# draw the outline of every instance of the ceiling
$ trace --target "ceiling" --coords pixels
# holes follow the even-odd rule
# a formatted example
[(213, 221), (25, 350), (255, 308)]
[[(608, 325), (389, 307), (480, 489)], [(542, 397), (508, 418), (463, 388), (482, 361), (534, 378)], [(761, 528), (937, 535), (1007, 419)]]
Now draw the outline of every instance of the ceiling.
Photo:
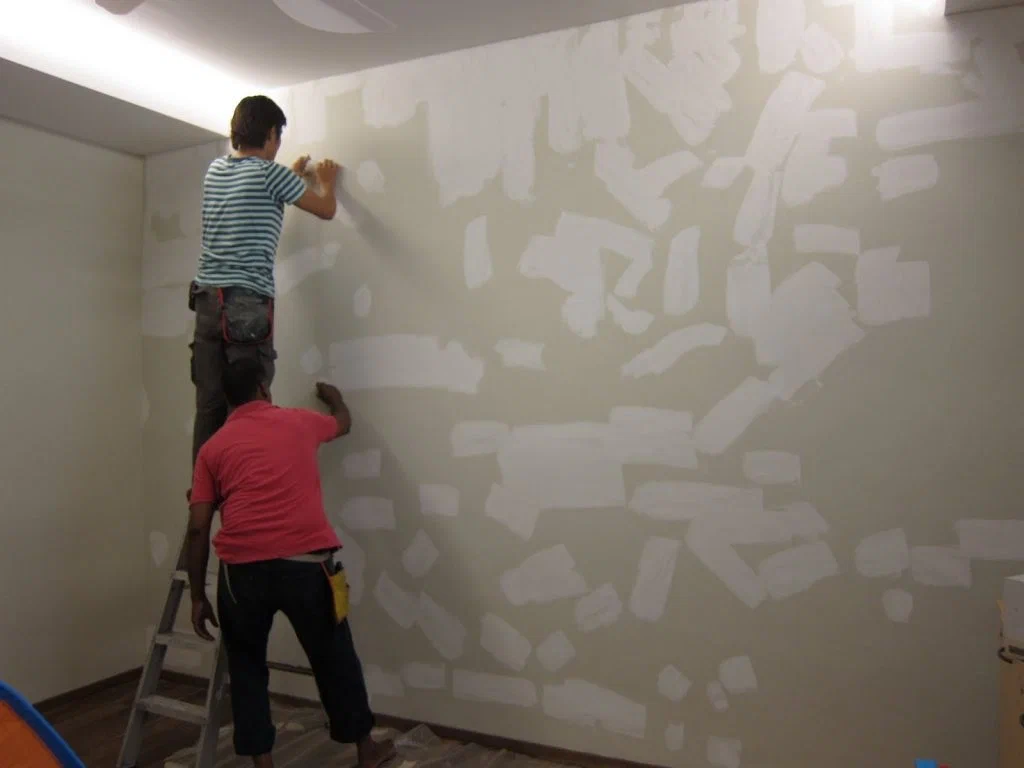
[[(460, 49), (606, 20), (679, 4), (677, 0), (76, 0), (85, 4), (96, 4), (139, 31), (165, 37), (238, 78), (271, 88)], [(21, 0), (45, 4), (48, 0)]]
[(220, 138), (216, 133), (15, 63), (0, 58), (0, 116), (57, 134), (118, 151), (143, 156), (193, 146)]

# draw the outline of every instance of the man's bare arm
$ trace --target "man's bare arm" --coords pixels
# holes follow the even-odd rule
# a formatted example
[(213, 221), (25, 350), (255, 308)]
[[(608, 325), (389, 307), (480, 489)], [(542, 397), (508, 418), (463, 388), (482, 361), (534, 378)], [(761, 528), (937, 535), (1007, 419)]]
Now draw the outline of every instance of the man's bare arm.
[(321, 382), (316, 385), (317, 396), (328, 408), (338, 425), (337, 438), (346, 435), (351, 431), (352, 422), (351, 415), (338, 389), (332, 385)]
[(210, 533), (214, 511), (212, 503), (198, 503), (191, 505), (187, 536), (188, 572), (192, 602), (192, 621), (196, 634), (206, 640), (213, 640), (206, 626), (207, 619), (216, 627), (218, 625), (207, 596), (205, 583), (208, 564)]
[[(333, 219), (337, 211), (336, 187), (337, 178), (341, 170), (339, 166), (332, 160), (323, 160), (318, 163), (315, 172), (317, 187), (315, 191), (311, 185), (295, 204), (298, 208), (325, 220)], [(301, 158), (292, 169), (301, 175), (305, 174), (305, 161), (309, 158)], [(301, 165), (301, 170), (296, 170)]]

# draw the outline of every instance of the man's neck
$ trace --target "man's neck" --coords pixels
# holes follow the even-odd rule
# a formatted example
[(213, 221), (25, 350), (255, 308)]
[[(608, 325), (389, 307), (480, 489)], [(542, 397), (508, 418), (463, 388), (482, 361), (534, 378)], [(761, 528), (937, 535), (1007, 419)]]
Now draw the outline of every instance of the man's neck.
[(267, 155), (267, 151), (263, 149), (254, 149), (244, 148), (242, 149), (234, 150), (233, 155), (238, 158), (251, 157), (255, 157), (266, 160), (270, 159)]

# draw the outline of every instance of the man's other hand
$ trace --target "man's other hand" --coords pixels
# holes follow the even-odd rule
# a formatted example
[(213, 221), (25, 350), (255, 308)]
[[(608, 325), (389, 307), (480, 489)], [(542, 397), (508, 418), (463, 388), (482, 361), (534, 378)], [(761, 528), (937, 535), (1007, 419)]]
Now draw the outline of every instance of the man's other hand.
[(340, 390), (336, 387), (328, 383), (322, 382), (316, 383), (316, 394), (319, 400), (329, 407), (335, 408), (344, 402)]
[(334, 160), (326, 159), (317, 163), (316, 170), (316, 176), (321, 185), (326, 188), (333, 189), (336, 182), (337, 178), (341, 172), (341, 168)]
[(193, 600), (192, 609), (192, 624), (196, 635), (205, 640), (210, 641), (214, 640), (206, 625), (207, 620), (211, 623), (213, 627), (219, 627), (214, 611), (206, 595), (204, 595), (201, 600)]
[(309, 172), (307, 167), (310, 160), (310, 155), (303, 155), (296, 160), (291, 167), (291, 170), (299, 176), (304, 176)]

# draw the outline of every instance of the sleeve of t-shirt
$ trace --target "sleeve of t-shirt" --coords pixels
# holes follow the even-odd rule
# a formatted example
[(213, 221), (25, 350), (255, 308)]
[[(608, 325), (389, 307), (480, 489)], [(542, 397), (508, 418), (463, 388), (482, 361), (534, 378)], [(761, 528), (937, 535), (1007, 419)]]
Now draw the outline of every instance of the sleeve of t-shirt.
[(190, 500), (190, 504), (215, 503), (217, 499), (215, 479), (209, 465), (208, 456), (202, 448), (197, 457), (194, 469)]
[(267, 191), (273, 200), (289, 205), (293, 204), (299, 200), (306, 191), (306, 185), (302, 178), (291, 170), (277, 163), (269, 163), (265, 170)]
[(338, 423), (334, 416), (323, 414), (315, 411), (304, 409), (291, 409), (291, 416), (303, 425), (309, 435), (319, 444), (331, 441), (338, 436)]

